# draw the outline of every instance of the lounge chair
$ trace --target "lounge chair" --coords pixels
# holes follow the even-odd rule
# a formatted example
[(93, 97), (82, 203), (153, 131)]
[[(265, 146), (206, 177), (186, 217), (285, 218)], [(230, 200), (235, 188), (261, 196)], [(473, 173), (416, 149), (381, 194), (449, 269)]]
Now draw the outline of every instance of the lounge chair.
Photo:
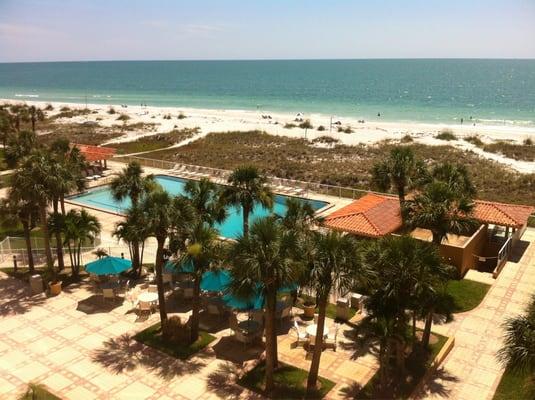
[(295, 322), (294, 320), (294, 325), (292, 329), (295, 333), (296, 337), (296, 346), (303, 345), (303, 346), (308, 343), (308, 335), (306, 332), (302, 332), (299, 327), (296, 320)]
[(331, 348), (335, 351), (336, 351), (337, 345), (337, 339), (339, 328), (339, 324), (335, 324), (334, 327), (333, 332), (329, 332), (328, 336), (324, 339), (324, 347), (327, 348)]

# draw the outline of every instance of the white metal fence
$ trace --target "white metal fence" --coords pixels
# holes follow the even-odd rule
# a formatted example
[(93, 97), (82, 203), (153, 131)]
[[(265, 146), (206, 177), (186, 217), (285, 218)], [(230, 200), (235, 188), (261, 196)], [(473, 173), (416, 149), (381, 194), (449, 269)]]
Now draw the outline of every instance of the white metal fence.
[[(310, 191), (314, 193), (347, 198), (356, 199), (361, 197), (370, 191), (365, 190), (313, 182), (309, 182), (283, 178), (273, 176), (269, 176), (270, 183), (273, 187), (282, 189), (285, 188), (294, 188), (296, 193), (305, 195)], [(178, 174), (189, 174), (201, 176), (203, 175), (221, 179), (225, 179), (232, 171), (221, 169), (194, 165), (147, 158), (135, 156), (116, 156), (112, 160), (127, 163), (134, 161), (138, 161), (142, 166), (148, 167), (169, 170)]]

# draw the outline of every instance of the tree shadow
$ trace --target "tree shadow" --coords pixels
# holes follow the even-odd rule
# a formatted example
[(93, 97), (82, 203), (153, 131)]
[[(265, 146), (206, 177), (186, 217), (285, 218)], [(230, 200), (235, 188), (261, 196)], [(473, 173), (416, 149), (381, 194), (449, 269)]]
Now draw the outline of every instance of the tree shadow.
[(517, 243), (513, 248), (511, 252), (508, 260), (514, 263), (518, 263), (522, 258), (524, 254), (529, 246), (530, 242), (525, 240), (521, 240), (517, 242)]
[(232, 337), (227, 336), (220, 339), (212, 348), (217, 359), (225, 360), (237, 364), (242, 365), (247, 361), (259, 359), (261, 354), (264, 352), (264, 345), (250, 345), (244, 346), (244, 344), (239, 342)]
[(426, 397), (431, 394), (437, 395), (441, 397), (449, 398), (451, 391), (446, 386), (443, 382), (458, 382), (459, 378), (451, 374), (441, 367), (434, 373), (426, 383), (423, 389), (417, 398), (422, 398), (422, 394)]
[(102, 295), (93, 295), (78, 302), (76, 310), (83, 312), (89, 315), (93, 314), (102, 313), (108, 313), (121, 306), (124, 302), (124, 298), (120, 297), (116, 297), (116, 299), (103, 299)]
[(29, 286), (23, 282), (11, 277), (8, 277), (4, 279), (0, 279), (0, 316), (20, 315), (29, 311), (32, 307), (44, 304), (47, 299), (45, 292), (31, 296)]
[(244, 389), (236, 383), (241, 373), (241, 368), (230, 362), (219, 365), (218, 369), (211, 373), (208, 377), (207, 389), (222, 398), (229, 399), (238, 399), (243, 391)]
[(358, 393), (362, 390), (363, 386), (355, 382), (353, 382), (348, 385), (341, 388), (339, 392), (340, 392), (341, 397), (347, 399), (357, 399)]
[(194, 357), (187, 360), (180, 360), (162, 353), (143, 344), (137, 341), (130, 334), (124, 334), (116, 338), (110, 339), (104, 343), (102, 348), (95, 350), (92, 355), (92, 360), (117, 374), (136, 369), (139, 366), (145, 367), (163, 379), (168, 380), (187, 374), (196, 373), (207, 364), (200, 362), (200, 357)]

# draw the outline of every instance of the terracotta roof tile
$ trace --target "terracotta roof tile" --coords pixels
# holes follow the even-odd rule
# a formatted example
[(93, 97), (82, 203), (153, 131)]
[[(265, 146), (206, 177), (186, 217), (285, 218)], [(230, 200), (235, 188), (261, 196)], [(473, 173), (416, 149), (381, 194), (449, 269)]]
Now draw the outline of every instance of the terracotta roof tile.
[(81, 152), (85, 157), (89, 161), (95, 161), (107, 159), (112, 158), (116, 151), (116, 149), (114, 148), (103, 147), (83, 144), (74, 144), (72, 145), (78, 147)]
[(535, 207), (520, 205), (516, 205), (486, 201), (476, 200), (474, 210), (474, 218), (482, 222), (505, 226), (516, 227), (520, 227), (525, 224), (531, 214), (535, 211)]

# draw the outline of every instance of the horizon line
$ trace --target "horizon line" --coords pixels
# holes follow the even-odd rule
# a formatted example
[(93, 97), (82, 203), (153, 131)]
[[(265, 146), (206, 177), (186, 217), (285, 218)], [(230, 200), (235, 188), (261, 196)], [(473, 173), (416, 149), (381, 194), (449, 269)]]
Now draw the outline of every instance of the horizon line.
[(183, 59), (105, 59), (83, 60), (69, 60), (13, 61), (0, 61), (0, 64), (20, 64), (43, 63), (82, 63), (105, 62), (205, 62), (226, 61), (230, 62), (247, 61), (352, 61), (405, 60), (470, 60), (509, 61), (534, 61), (535, 57), (372, 57), (368, 58), (364, 57), (362, 58), (242, 58), (228, 59), (224, 58), (204, 59), (187, 58)]

